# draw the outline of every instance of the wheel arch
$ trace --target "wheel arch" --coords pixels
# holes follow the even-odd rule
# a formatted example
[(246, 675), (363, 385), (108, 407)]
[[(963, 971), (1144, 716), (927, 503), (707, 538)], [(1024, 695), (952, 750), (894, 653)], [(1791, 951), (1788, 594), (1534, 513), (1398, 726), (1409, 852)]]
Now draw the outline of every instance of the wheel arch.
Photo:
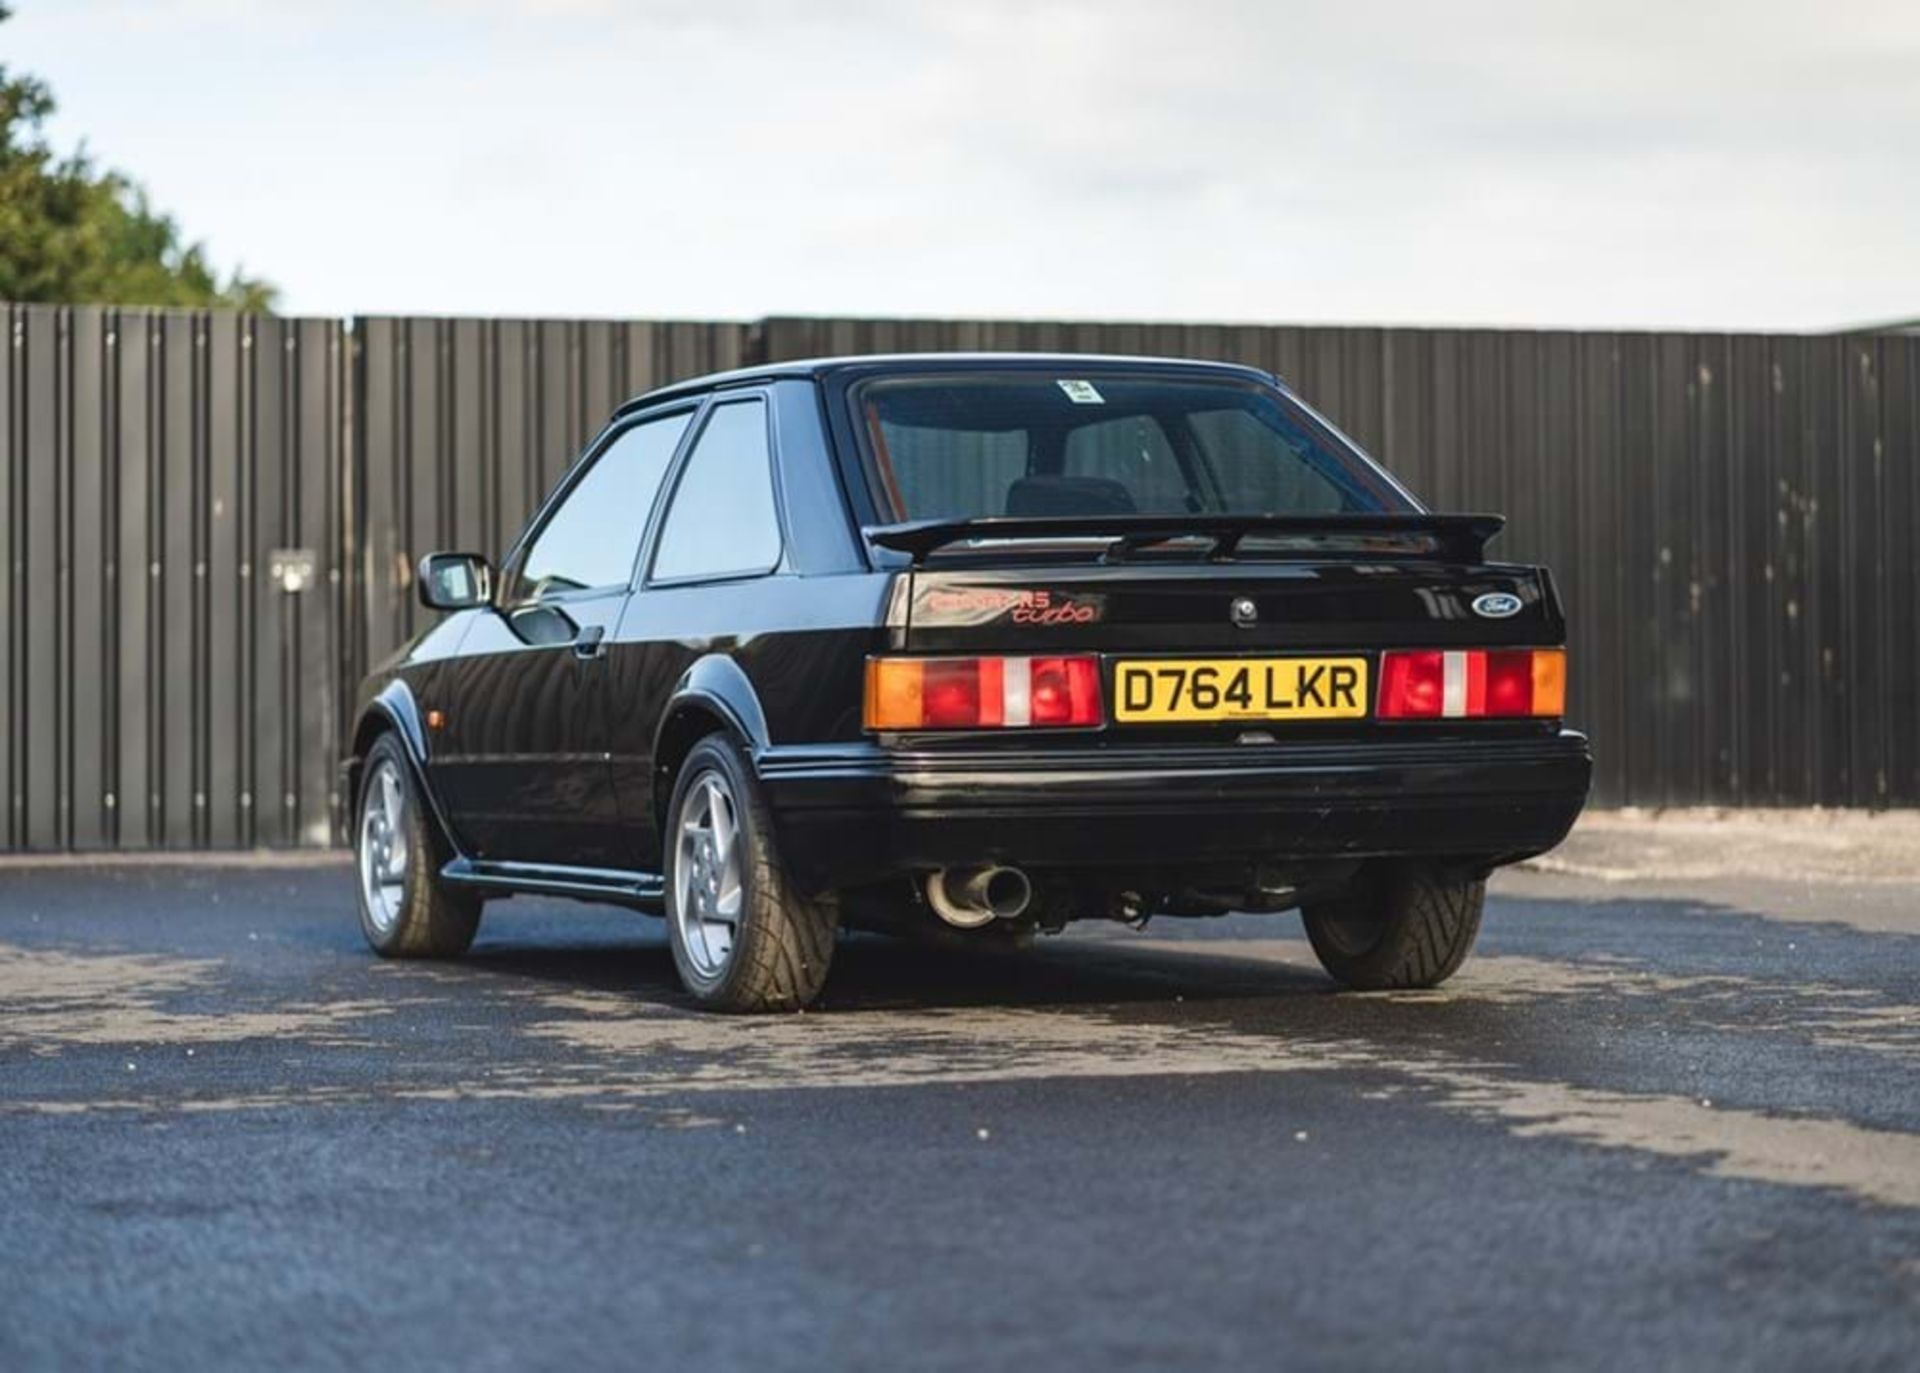
[(754, 764), (770, 742), (764, 712), (753, 686), (734, 658), (715, 652), (696, 661), (680, 678), (656, 729), (652, 755), (652, 795), (655, 824), (663, 829), (674, 783), (683, 762), (699, 740), (719, 731), (728, 734)]
[(356, 822), (360, 788), (366, 757), (381, 734), (392, 733), (397, 737), (419, 794), (425, 797), (431, 824), (450, 857), (461, 853), (427, 771), (428, 744), (422, 713), (409, 685), (396, 677), (367, 703), (355, 724), (351, 752), (345, 765), (348, 841), (353, 842), (351, 828)]

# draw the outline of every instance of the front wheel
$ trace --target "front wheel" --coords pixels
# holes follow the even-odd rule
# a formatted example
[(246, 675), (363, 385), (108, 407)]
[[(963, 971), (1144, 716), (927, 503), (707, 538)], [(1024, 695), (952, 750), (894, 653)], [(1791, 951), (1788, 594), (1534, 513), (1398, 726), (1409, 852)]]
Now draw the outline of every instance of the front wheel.
[(1310, 944), (1326, 971), (1345, 986), (1358, 990), (1420, 989), (1440, 985), (1462, 965), (1478, 934), (1485, 900), (1484, 879), (1428, 865), (1398, 865), (1362, 874), (1349, 891), (1336, 898), (1307, 906), (1302, 913)]
[(474, 939), (480, 917), (480, 902), (469, 894), (452, 889), (439, 879), (439, 854), (431, 820), (398, 739), (389, 732), (375, 741), (363, 765), (355, 833), (358, 907), (363, 934), (371, 947), (385, 957), (453, 958), (465, 952)]
[(800, 895), (779, 859), (770, 815), (747, 760), (726, 736), (715, 733), (697, 743), (686, 758), (673, 791), (665, 840), (667, 921), (672, 954), (683, 985), (701, 1004), (716, 1010), (740, 1012), (799, 1009), (811, 1003), (824, 985), (836, 938), (836, 907), (830, 902)]

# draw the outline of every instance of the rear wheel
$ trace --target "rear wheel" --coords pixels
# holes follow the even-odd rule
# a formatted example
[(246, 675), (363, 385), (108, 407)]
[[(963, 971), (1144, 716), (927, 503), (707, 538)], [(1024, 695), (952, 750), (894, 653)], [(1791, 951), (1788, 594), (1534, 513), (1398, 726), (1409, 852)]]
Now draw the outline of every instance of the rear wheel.
[(665, 848), (668, 928), (674, 962), (686, 990), (709, 1009), (740, 1012), (797, 1009), (810, 1004), (824, 985), (836, 938), (836, 910), (831, 902), (806, 898), (797, 891), (779, 859), (770, 815), (746, 759), (725, 735), (714, 734), (696, 744), (683, 763), (670, 804)]
[(1485, 881), (1458, 870), (1412, 864), (1390, 866), (1363, 874), (1343, 896), (1307, 906), (1302, 913), (1308, 937), (1323, 967), (1338, 981), (1355, 990), (1417, 989), (1438, 986), (1461, 966), (1477, 937), (1484, 907)]
[(451, 958), (466, 952), (476, 934), (481, 904), (473, 896), (450, 888), (439, 879), (440, 856), (432, 825), (398, 740), (389, 732), (374, 743), (363, 766), (355, 833), (358, 907), (363, 935), (376, 952), (388, 957)]

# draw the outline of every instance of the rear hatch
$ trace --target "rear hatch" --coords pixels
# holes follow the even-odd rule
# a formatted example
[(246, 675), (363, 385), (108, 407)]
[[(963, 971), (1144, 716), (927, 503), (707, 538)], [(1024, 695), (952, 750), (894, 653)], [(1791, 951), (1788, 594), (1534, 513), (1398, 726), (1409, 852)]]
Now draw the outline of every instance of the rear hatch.
[[(870, 530), (876, 544), (910, 552), (915, 561), (894, 612), (895, 644), (913, 656), (1098, 654), (1109, 728), (1139, 738), (1242, 737), (1249, 729), (1321, 737), (1368, 731), (1377, 713), (1384, 650), (1488, 650), (1553, 647), (1564, 642), (1564, 621), (1549, 578), (1541, 568), (1481, 562), (1478, 551), (1500, 526), (1497, 516), (1421, 516), (1168, 522), (1166, 528), (1140, 529), (1138, 520), (1050, 533), (1064, 522), (977, 521)], [(1539, 721), (1395, 721), (1398, 730), (1539, 729)]]

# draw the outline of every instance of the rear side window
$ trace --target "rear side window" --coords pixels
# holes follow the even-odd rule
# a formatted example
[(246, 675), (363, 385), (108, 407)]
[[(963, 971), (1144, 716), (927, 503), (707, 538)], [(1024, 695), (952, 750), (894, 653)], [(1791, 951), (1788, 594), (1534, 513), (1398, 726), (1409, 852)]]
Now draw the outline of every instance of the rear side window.
[(779, 561), (782, 543), (773, 490), (765, 403), (758, 399), (723, 403), (714, 408), (694, 444), (671, 500), (653, 563), (653, 578), (664, 580), (754, 575), (771, 571)]
[(1273, 388), (1228, 379), (1135, 375), (982, 374), (884, 378), (866, 383), (854, 393), (878, 494), (898, 519), (1199, 514), (1315, 514), (1410, 510), (1408, 499), (1371, 462)]
[(514, 600), (556, 592), (628, 585), (648, 518), (669, 463), (692, 416), (691, 410), (637, 424), (619, 433), (592, 462), (536, 536), (520, 566)]

